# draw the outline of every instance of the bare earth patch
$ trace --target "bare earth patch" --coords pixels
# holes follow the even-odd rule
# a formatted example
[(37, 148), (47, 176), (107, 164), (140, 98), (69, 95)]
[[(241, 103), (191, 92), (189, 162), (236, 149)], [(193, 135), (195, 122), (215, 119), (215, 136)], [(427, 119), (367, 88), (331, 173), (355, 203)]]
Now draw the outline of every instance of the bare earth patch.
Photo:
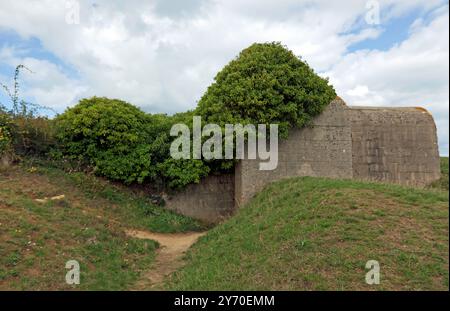
[(131, 237), (141, 239), (147, 239), (156, 241), (159, 243), (160, 247), (157, 252), (156, 258), (152, 265), (151, 269), (146, 273), (144, 273), (142, 278), (137, 282), (134, 288), (136, 290), (156, 289), (163, 283), (164, 279), (183, 265), (182, 255), (202, 236), (207, 232), (169, 233), (167, 234), (161, 233), (154, 233), (146, 231), (134, 230), (127, 230), (126, 234)]

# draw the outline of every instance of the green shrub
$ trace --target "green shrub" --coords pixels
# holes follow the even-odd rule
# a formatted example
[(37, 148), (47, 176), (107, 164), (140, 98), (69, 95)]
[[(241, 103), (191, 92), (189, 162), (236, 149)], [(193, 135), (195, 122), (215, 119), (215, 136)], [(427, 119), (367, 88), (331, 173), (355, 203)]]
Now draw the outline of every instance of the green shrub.
[(302, 127), (309, 124), (314, 116), (318, 115), (337, 95), (327, 80), (318, 76), (306, 63), (302, 61), (284, 46), (279, 43), (255, 43), (241, 52), (238, 57), (225, 66), (216, 76), (213, 83), (200, 100), (196, 111), (209, 123), (215, 123), (221, 125), (228, 123), (255, 124), (279, 124), (280, 136), (287, 137), (289, 127)]
[(172, 124), (184, 120), (188, 120), (186, 114), (177, 114), (171, 117), (161, 114), (150, 115), (123, 101), (112, 99), (94, 97), (81, 100), (79, 104), (68, 110), (56, 118), (57, 136), (60, 146), (60, 156), (79, 161), (87, 166), (91, 166), (96, 174), (124, 182), (128, 184), (135, 182), (141, 183), (146, 181), (175, 188), (180, 188), (190, 183), (197, 182), (208, 173), (208, 168), (200, 161), (175, 161), (170, 158), (170, 145), (173, 138), (169, 135)]
[(147, 126), (149, 119), (147, 115), (135, 106), (120, 100), (94, 97), (89, 99), (83, 99), (75, 107), (67, 109), (64, 113), (56, 118), (57, 130), (57, 137), (60, 143), (63, 154), (73, 159), (81, 160), (94, 167), (94, 171), (99, 174), (115, 180), (119, 180), (129, 183), (136, 181), (143, 182), (145, 178), (151, 175), (152, 168), (150, 158), (150, 134)]
[(146, 137), (145, 133), (146, 129), (146, 114), (134, 106), (123, 101), (112, 99), (93, 97), (93, 98), (81, 100), (75, 107), (68, 109), (56, 119), (58, 131), (57, 136), (66, 151), (73, 156), (86, 156), (90, 158), (96, 158), (99, 151), (112, 151), (116, 154), (124, 154), (141, 143)]

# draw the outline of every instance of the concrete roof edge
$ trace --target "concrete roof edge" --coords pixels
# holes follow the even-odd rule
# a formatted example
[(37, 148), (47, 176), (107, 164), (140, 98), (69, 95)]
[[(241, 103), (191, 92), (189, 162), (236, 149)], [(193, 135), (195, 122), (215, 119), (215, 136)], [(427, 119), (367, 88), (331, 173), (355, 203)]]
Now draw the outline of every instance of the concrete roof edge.
[(426, 108), (420, 107), (399, 107), (381, 106), (348, 106), (349, 109), (360, 110), (395, 110), (404, 111), (419, 112), (426, 113), (430, 114), (428, 110)]

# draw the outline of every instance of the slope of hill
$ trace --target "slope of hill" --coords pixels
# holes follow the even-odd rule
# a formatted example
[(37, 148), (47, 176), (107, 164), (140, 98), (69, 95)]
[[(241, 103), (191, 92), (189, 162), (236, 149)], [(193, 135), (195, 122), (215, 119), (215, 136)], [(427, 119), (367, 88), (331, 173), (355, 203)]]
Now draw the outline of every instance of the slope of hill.
[[(131, 238), (124, 233), (128, 229), (140, 229), (158, 232), (181, 232), (201, 229), (200, 225), (191, 219), (167, 211), (150, 203), (148, 198), (98, 178), (80, 173), (67, 174), (60, 170), (42, 166), (26, 166), (20, 167), (12, 167), (0, 172), (0, 290), (51, 290), (66, 289), (113, 290), (126, 289), (133, 285), (144, 271), (148, 270), (154, 260), (158, 245), (155, 241)], [(65, 276), (68, 271), (65, 266), (66, 262), (73, 259), (78, 261), (81, 267), (81, 281), (79, 286), (66, 285)], [(52, 200), (51, 196), (59, 199)]]
[[(186, 265), (168, 279), (164, 286), (169, 289), (197, 290), (206, 289), (248, 289), (329, 290), (392, 289), (397, 290), (420, 289), (448, 290), (448, 231), (449, 227), (448, 196), (448, 158), (442, 160), (443, 178), (431, 188), (422, 190), (389, 185), (311, 178), (301, 178), (286, 180), (270, 185), (232, 218), (208, 232), (186, 255)], [(129, 229), (159, 232), (182, 232), (203, 230), (203, 226), (195, 221), (152, 205), (146, 197), (129, 189), (83, 173), (69, 173), (43, 165), (25, 164), (0, 171), (0, 289), (26, 289), (30, 290), (77, 289), (113, 290), (135, 288), (139, 281), (155, 268), (158, 243), (151, 240), (142, 240), (125, 235)], [(81, 284), (75, 287), (65, 284), (66, 263), (70, 258), (80, 261), (82, 275)], [(365, 285), (365, 265), (368, 260), (379, 260), (381, 271), (381, 284), (374, 286)], [(65, 196), (54, 201), (48, 198), (61, 195)]]
[[(197, 242), (186, 256), (187, 265), (172, 276), (165, 286), (169, 289), (188, 290), (448, 290), (449, 212), (447, 191), (440, 189), (421, 190), (391, 185), (311, 178), (296, 178), (274, 183), (265, 189), (231, 219), (215, 228)], [(376, 260), (380, 263), (381, 281), (379, 285), (369, 285), (365, 284), (366, 264), (368, 260)]]

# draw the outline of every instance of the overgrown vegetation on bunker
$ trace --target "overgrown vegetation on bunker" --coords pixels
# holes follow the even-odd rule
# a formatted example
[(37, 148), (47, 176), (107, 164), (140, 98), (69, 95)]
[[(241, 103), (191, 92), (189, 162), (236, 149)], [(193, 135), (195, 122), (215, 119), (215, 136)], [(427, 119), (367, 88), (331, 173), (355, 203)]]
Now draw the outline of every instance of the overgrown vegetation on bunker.
[[(40, 119), (40, 123), (44, 122), (46, 126), (33, 127), (34, 116), (23, 116), (32, 127), (29, 133), (40, 133), (31, 139), (36, 146), (45, 147), (38, 150), (25, 147), (21, 154), (44, 155), (71, 169), (93, 170), (96, 174), (128, 184), (149, 182), (157, 186), (176, 188), (199, 182), (201, 178), (211, 173), (228, 171), (233, 168), (235, 162), (231, 160), (175, 160), (169, 156), (170, 144), (174, 138), (169, 135), (171, 126), (176, 123), (183, 123), (192, 127), (192, 115), (201, 116), (204, 123), (227, 124), (279, 124), (281, 137), (287, 137), (289, 127), (304, 127), (336, 97), (335, 91), (326, 79), (319, 77), (307, 64), (280, 43), (255, 43), (243, 51), (217, 74), (213, 83), (201, 98), (195, 110), (169, 116), (162, 114), (147, 114), (136, 107), (121, 100), (96, 97), (81, 100), (76, 106), (68, 109), (54, 120)], [(12, 133), (21, 133), (23, 129), (19, 124), (17, 115), (12, 115), (4, 108), (0, 108), (0, 154), (13, 154), (18, 147), (17, 142), (10, 137)]]

